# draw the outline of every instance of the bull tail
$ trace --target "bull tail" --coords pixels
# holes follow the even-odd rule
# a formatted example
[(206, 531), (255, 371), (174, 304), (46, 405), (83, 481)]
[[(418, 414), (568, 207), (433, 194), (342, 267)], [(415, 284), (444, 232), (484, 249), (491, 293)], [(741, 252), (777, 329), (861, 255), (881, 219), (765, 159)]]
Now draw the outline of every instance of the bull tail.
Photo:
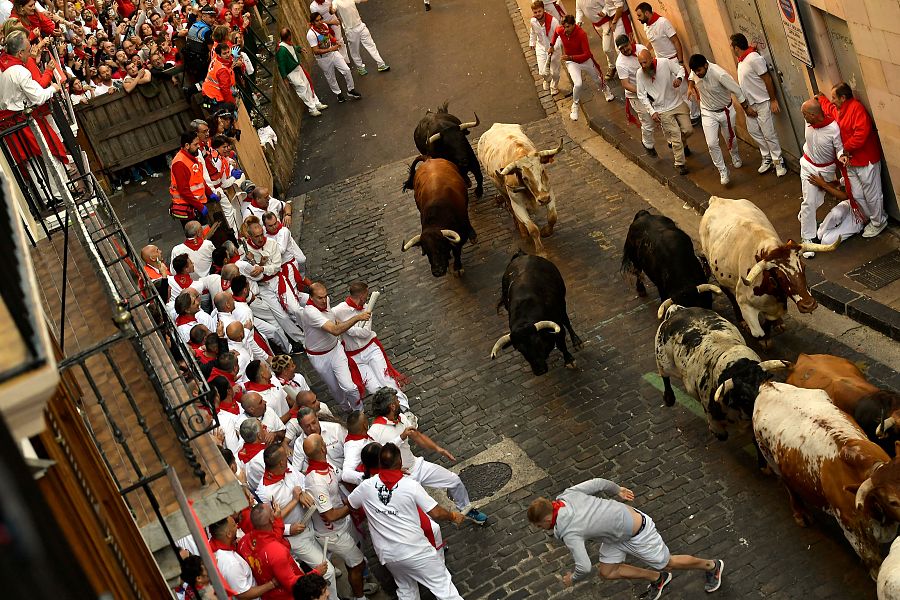
[(405, 192), (413, 189), (414, 185), (414, 181), (416, 169), (418, 163), (427, 160), (427, 157), (423, 155), (418, 155), (409, 166), (409, 172), (408, 179), (404, 182), (402, 187), (402, 191)]

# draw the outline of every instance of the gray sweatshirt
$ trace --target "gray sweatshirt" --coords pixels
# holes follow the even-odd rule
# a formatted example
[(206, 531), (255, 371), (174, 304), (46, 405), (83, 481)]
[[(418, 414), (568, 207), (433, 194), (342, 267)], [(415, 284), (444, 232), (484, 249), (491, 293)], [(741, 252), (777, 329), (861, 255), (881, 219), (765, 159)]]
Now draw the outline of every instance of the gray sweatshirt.
[(600, 478), (595, 478), (566, 489), (558, 498), (566, 504), (558, 510), (554, 532), (555, 536), (566, 544), (572, 554), (576, 564), (572, 579), (578, 581), (586, 578), (591, 572), (592, 562), (584, 544), (588, 539), (603, 542), (620, 542), (632, 538), (633, 520), (627, 505), (615, 500), (597, 498), (593, 495), (602, 492), (611, 495), (619, 494), (620, 488), (616, 483)]

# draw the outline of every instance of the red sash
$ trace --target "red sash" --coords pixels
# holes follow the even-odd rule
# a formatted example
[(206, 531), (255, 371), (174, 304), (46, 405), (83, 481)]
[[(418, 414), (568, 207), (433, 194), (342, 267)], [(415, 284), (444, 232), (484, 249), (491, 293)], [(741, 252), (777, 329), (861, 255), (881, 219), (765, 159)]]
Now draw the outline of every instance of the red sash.
[[(634, 40), (633, 29), (629, 14), (629, 10), (625, 7), (620, 17), (626, 34), (630, 39)], [(612, 16), (604, 15), (599, 21), (592, 24), (596, 29), (600, 28), (607, 23), (612, 21)]]

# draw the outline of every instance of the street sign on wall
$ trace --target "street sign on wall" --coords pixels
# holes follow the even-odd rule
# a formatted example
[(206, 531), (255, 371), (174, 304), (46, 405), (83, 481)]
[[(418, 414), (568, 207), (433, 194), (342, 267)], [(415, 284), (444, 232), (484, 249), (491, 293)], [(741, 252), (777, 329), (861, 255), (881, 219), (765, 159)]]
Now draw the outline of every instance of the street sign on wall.
[(778, 6), (783, 26), (790, 50), (792, 56), (809, 67), (813, 68), (813, 61), (809, 49), (806, 36), (798, 9), (797, 10), (796, 0), (774, 0)]

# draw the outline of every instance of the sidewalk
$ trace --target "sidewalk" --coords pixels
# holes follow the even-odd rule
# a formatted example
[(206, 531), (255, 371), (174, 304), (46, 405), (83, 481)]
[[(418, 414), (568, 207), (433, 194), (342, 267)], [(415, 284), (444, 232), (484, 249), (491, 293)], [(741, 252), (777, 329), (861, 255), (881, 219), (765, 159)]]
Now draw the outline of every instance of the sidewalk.
[[(608, 104), (597, 91), (581, 103), (583, 116), (592, 129), (657, 180), (668, 187), (688, 205), (703, 214), (710, 196), (750, 199), (763, 210), (784, 240), (799, 240), (799, 223), (797, 219), (801, 195), (799, 174), (793, 171), (781, 178), (776, 177), (773, 169), (763, 176), (756, 173), (761, 157), (755, 146), (739, 141), (744, 167), (735, 170), (726, 156), (731, 174), (731, 184), (727, 189), (720, 185), (718, 172), (712, 163), (701, 127), (696, 127), (693, 135), (687, 141), (694, 154), (687, 160), (688, 176), (678, 176), (661, 130), (656, 131), (656, 147), (660, 158), (650, 158), (640, 142), (640, 127), (629, 124), (625, 116), (624, 93), (617, 79), (609, 83), (618, 98)], [(874, 239), (864, 239), (858, 235), (846, 241), (834, 253), (818, 253), (814, 259), (806, 261), (806, 276), (814, 297), (824, 306), (838, 313), (843, 314), (896, 340), (900, 340), (900, 228), (893, 220), (887, 230)], [(564, 118), (568, 118), (571, 97), (562, 98), (572, 90), (567, 76), (563, 76), (557, 101)], [(603, 67), (605, 63), (600, 37), (589, 28), (588, 35), (594, 55)], [(819, 222), (837, 202), (828, 196), (818, 213)], [(564, 7), (574, 14), (574, 1), (567, 1)], [(853, 280), (847, 275), (858, 270), (866, 271)], [(523, 1), (518, 1), (524, 15), (531, 16)], [(882, 258), (881, 264), (868, 264)], [(696, 238), (696, 232), (687, 232)]]

